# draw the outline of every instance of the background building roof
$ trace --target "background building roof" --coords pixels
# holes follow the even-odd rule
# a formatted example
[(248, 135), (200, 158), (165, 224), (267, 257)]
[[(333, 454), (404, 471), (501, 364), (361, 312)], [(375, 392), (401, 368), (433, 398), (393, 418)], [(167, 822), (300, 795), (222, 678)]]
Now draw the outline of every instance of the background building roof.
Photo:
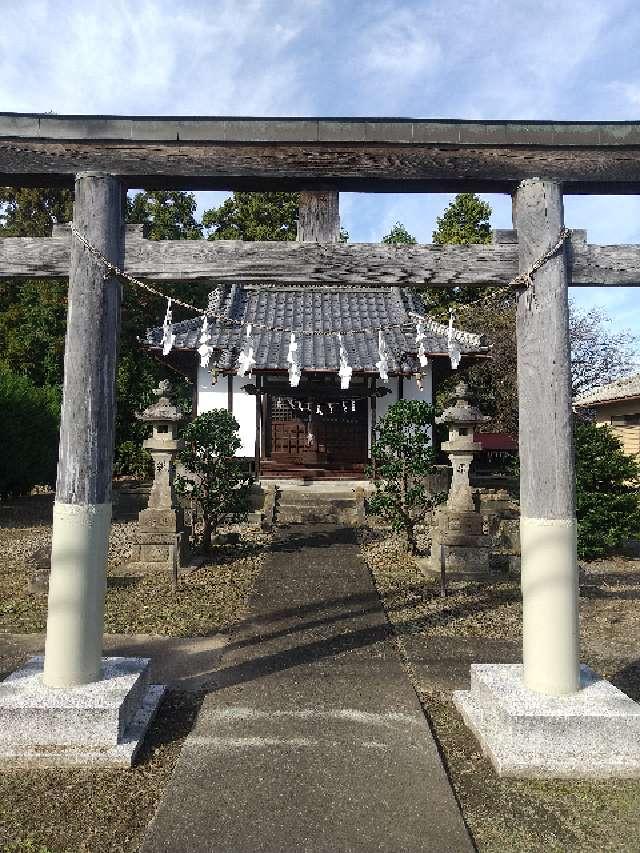
[[(415, 318), (412, 313), (424, 315), (425, 305), (417, 295), (404, 288), (367, 289), (329, 286), (262, 288), (258, 285), (232, 285), (211, 292), (209, 299), (211, 346), (222, 352), (217, 365), (222, 369), (236, 368), (239, 351), (245, 340), (247, 324), (253, 324), (252, 339), (257, 370), (287, 369), (287, 356), (291, 329), (296, 331), (300, 367), (304, 369), (337, 371), (339, 364), (339, 344), (336, 335), (308, 334), (313, 331), (339, 330), (348, 355), (349, 365), (357, 372), (377, 372), (378, 350), (378, 330), (382, 327), (389, 354), (389, 370), (397, 373), (403, 360), (412, 369), (416, 369)], [(198, 317), (174, 324), (175, 349), (197, 351), (203, 318)], [(447, 355), (447, 327), (426, 317), (424, 325), (426, 352), (432, 355)], [(463, 354), (485, 353), (488, 349), (480, 335), (455, 330), (455, 338)], [(146, 345), (154, 349), (161, 348), (162, 326), (147, 331)], [(391, 324), (403, 324), (403, 328), (386, 329)], [(355, 330), (367, 329), (366, 335)]]
[(587, 407), (600, 405), (618, 400), (635, 397), (640, 397), (640, 373), (637, 373), (608, 384), (593, 389), (578, 396), (574, 402), (577, 407)]

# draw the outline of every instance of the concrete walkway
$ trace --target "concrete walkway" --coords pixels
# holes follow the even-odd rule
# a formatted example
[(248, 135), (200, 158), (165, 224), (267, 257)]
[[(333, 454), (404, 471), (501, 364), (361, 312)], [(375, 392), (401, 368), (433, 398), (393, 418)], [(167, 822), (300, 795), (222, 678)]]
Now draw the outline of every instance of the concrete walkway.
[(268, 556), (251, 603), (251, 618), (235, 629), (214, 677), (215, 686), (205, 699), (195, 727), (184, 746), (163, 799), (143, 841), (142, 853), (220, 851), (431, 851), (464, 853), (473, 849), (425, 718), (401, 664), (369, 572), (358, 556), (353, 531), (315, 527), (286, 530)]

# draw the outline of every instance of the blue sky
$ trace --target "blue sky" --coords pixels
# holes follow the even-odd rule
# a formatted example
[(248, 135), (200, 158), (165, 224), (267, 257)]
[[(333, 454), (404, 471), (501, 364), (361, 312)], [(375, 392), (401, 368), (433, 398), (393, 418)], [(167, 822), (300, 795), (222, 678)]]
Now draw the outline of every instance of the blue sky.
[[(0, 110), (70, 113), (379, 116), (613, 120), (638, 120), (640, 109), (640, 16), (637, 0), (471, 0), (413, 0), (287, 0), (55, 0), (0, 0)], [(444, 195), (344, 194), (341, 199), (342, 220), (354, 241), (378, 241), (398, 219), (421, 241), (429, 242), (436, 217), (452, 197)], [(567, 197), (566, 224), (587, 229), (591, 243), (640, 243), (640, 198), (630, 197)], [(640, 295), (636, 289), (575, 290), (579, 304), (605, 307), (616, 327), (640, 331)], [(490, 195), (495, 227), (510, 227), (510, 199)], [(223, 194), (198, 194), (201, 209), (218, 203)]]

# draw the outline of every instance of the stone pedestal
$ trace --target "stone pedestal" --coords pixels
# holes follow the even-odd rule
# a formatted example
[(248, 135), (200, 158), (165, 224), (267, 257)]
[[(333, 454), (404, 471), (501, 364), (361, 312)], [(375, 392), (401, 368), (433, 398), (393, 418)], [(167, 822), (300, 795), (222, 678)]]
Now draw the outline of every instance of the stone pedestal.
[(131, 571), (144, 573), (158, 571), (177, 572), (189, 560), (188, 535), (184, 525), (182, 510), (159, 510), (147, 509), (140, 512), (138, 527), (132, 549), (132, 555), (128, 567)]
[(440, 574), (443, 560), (447, 577), (451, 579), (475, 579), (486, 578), (489, 574), (489, 556), (491, 537), (483, 534), (481, 514), (473, 511), (454, 511), (445, 506), (435, 510), (432, 533), (431, 559), (427, 569), (431, 573)]
[(36, 656), (0, 683), (0, 727), (2, 734), (0, 745), (0, 767), (57, 767), (69, 765), (131, 766), (146, 731), (156, 712), (165, 691), (165, 686), (150, 684), (149, 658), (102, 658), (102, 679), (91, 683), (67, 688), (50, 688), (42, 682), (43, 657)]
[(454, 692), (453, 699), (465, 722), (476, 736), (484, 753), (491, 761), (497, 773), (503, 777), (580, 779), (601, 778), (640, 778), (640, 705), (584, 665), (580, 669), (580, 690), (565, 696), (552, 696), (527, 689), (523, 683), (523, 665), (487, 665), (471, 665), (471, 690)]

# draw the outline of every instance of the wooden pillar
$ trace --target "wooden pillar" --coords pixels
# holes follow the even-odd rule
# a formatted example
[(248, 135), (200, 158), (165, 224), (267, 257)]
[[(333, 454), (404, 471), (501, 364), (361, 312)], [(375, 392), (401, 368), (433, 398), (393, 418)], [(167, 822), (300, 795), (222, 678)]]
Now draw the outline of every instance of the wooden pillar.
[(227, 379), (227, 404), (228, 412), (232, 414), (233, 412), (233, 374), (228, 374)]
[(377, 409), (377, 398), (375, 394), (377, 383), (377, 377), (374, 375), (371, 379), (371, 384), (370, 388), (371, 392), (370, 404), (371, 418), (370, 447), (372, 448), (375, 441), (376, 433)]
[[(115, 381), (120, 315), (121, 285), (114, 277), (105, 277), (103, 267), (76, 238), (72, 244), (64, 366), (64, 382), (56, 497), (54, 506), (51, 568), (44, 670), (44, 681), (48, 686), (63, 687), (100, 680), (107, 549), (111, 517), (111, 493), (115, 414)], [(77, 175), (75, 186), (74, 226), (110, 260), (122, 267), (124, 260), (124, 193), (120, 181), (112, 175), (88, 172)]]
[(262, 439), (261, 440), (262, 426), (262, 396), (260, 392), (262, 383), (261, 376), (255, 376), (256, 390), (256, 426), (255, 449), (255, 475), (258, 479), (260, 475), (261, 449)]
[[(578, 584), (576, 554), (575, 475), (573, 450), (568, 295), (569, 272), (566, 250), (561, 250), (535, 274), (533, 286), (519, 296), (517, 312), (517, 369), (519, 392), (519, 423), (521, 534), (522, 567), (524, 683), (531, 689), (551, 695), (571, 694), (579, 689)], [(516, 194), (516, 217), (521, 271), (525, 271), (557, 240), (563, 225), (563, 202), (561, 185), (537, 178), (521, 182)]]
[(298, 241), (339, 242), (340, 227), (339, 210), (339, 195), (337, 191), (300, 192), (298, 228)]

